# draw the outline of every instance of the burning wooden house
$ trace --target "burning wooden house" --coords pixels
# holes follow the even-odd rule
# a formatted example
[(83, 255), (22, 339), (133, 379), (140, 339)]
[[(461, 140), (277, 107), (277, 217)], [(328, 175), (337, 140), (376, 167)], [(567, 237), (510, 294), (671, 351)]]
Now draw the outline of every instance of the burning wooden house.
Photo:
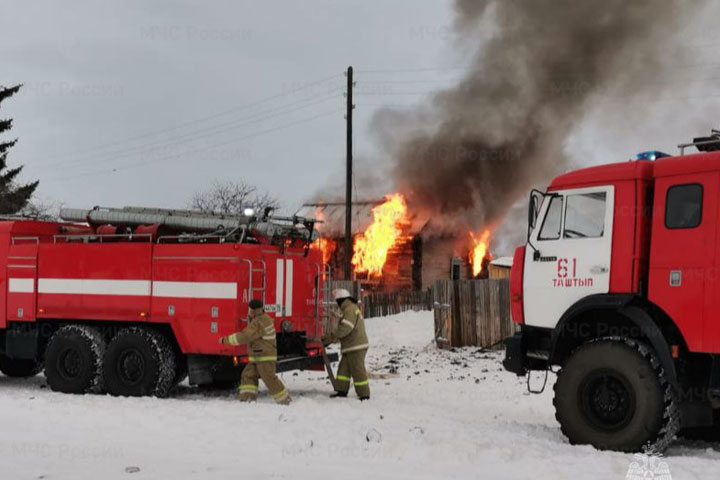
[[(476, 278), (481, 275), (482, 264), (487, 268), (489, 233), (473, 238), (467, 233), (456, 235), (434, 229), (429, 218), (421, 214), (409, 211), (402, 195), (391, 195), (382, 200), (353, 202), (352, 232), (353, 238), (353, 278), (362, 283), (365, 289), (378, 292), (425, 290), (437, 280)], [(326, 262), (338, 278), (343, 275), (345, 252), (344, 232), (345, 224), (345, 203), (320, 202), (304, 204), (297, 215), (319, 218), (323, 223), (318, 226), (321, 236), (314, 246), (324, 251)], [(474, 248), (483, 241), (484, 249)]]

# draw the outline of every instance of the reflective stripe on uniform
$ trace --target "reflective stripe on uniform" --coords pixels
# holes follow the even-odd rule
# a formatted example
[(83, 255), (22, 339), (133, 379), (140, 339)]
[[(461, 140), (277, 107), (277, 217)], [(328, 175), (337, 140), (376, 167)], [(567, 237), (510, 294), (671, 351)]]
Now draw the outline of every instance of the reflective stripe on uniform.
[(249, 384), (247, 385), (240, 385), (239, 389), (241, 392), (246, 391), (248, 391), (257, 392), (259, 387), (256, 385)]
[(355, 387), (356, 386), (361, 386), (368, 385), (369, 381), (367, 380), (363, 380), (365, 381), (356, 382), (358, 381), (354, 382)]
[(346, 348), (341, 350), (341, 353), (346, 353), (369, 348), (369, 343), (359, 345), (355, 346)]
[(237, 334), (233, 334), (227, 337), (229, 345), (237, 346), (241, 344), (237, 341)]
[(274, 326), (270, 325), (271, 326), (265, 327), (266, 334), (267, 333), (275, 333), (275, 329)]
[(345, 319), (344, 319), (340, 322), (348, 325), (352, 328), (354, 328), (355, 325), (351, 322)]
[(249, 359), (250, 362), (264, 362), (277, 361), (277, 356), (261, 356), (257, 357), (253, 356), (250, 356)]
[(273, 395), (272, 396), (275, 401), (281, 401), (285, 399), (288, 395), (288, 393), (287, 389), (283, 389), (282, 391), (277, 393)]
[(350, 377), (341, 375), (337, 375), (336, 378), (336, 380), (344, 381), (348, 382), (350, 381)]
[(276, 339), (276, 335), (274, 333), (273, 335), (269, 335), (261, 337), (264, 340), (271, 341)]

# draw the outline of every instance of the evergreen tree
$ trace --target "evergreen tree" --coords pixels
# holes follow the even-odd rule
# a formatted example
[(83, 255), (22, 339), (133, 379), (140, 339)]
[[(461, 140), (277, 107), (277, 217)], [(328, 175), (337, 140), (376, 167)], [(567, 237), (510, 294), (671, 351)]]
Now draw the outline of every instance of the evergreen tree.
[[(15, 168), (7, 169), (7, 159), (8, 151), (17, 143), (17, 139), (10, 141), (0, 142), (0, 214), (14, 214), (25, 208), (37, 187), (39, 183), (38, 181), (26, 184), (17, 184), (16, 179), (22, 170), (22, 166)], [(8, 88), (0, 87), (0, 104), (6, 99), (18, 92), (22, 85)], [(0, 120), (0, 134), (9, 131), (12, 126), (12, 119)]]

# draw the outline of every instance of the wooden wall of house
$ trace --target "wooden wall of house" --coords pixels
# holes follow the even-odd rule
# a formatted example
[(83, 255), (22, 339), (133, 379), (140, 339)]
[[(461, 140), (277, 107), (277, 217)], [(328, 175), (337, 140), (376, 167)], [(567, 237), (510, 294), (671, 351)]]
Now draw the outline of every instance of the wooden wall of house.
[(488, 267), (489, 278), (494, 279), (510, 279), (510, 273), (511, 269), (507, 267), (490, 264)]
[(432, 238), (424, 238), (419, 242), (421, 253), (421, 265), (416, 268), (420, 271), (420, 282), (416, 281), (416, 289), (419, 283), (420, 289), (425, 290), (432, 287), (437, 280), (449, 280), (454, 257), (460, 259), (460, 279), (467, 279), (471, 277), (471, 268), (466, 257), (457, 255), (454, 239), (445, 237), (436, 237)]
[[(409, 238), (401, 242), (389, 251), (382, 278), (368, 278), (362, 274), (357, 274), (355, 279), (362, 284), (365, 289), (372, 292), (391, 292), (415, 290), (413, 283), (413, 273), (414, 243), (413, 238)], [(334, 279), (344, 278), (344, 264), (345, 258), (344, 241), (340, 238), (336, 238), (337, 247), (332, 256), (331, 265)]]
[(410, 238), (398, 242), (396, 246), (389, 251), (386, 263), (383, 269), (383, 277), (381, 282), (382, 286), (381, 291), (408, 291), (413, 289), (413, 272), (412, 268), (413, 262), (413, 240)]

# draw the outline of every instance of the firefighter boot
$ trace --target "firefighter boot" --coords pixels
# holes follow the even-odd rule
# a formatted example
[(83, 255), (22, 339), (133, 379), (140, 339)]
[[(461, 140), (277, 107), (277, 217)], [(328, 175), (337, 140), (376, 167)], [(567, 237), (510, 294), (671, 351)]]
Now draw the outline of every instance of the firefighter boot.
[(330, 395), (330, 398), (346, 398), (348, 394), (347, 392), (337, 391), (334, 392), (334, 393)]
[(292, 400), (289, 394), (285, 394), (284, 398), (277, 400), (276, 401), (277, 404), (286, 406), (291, 404)]

